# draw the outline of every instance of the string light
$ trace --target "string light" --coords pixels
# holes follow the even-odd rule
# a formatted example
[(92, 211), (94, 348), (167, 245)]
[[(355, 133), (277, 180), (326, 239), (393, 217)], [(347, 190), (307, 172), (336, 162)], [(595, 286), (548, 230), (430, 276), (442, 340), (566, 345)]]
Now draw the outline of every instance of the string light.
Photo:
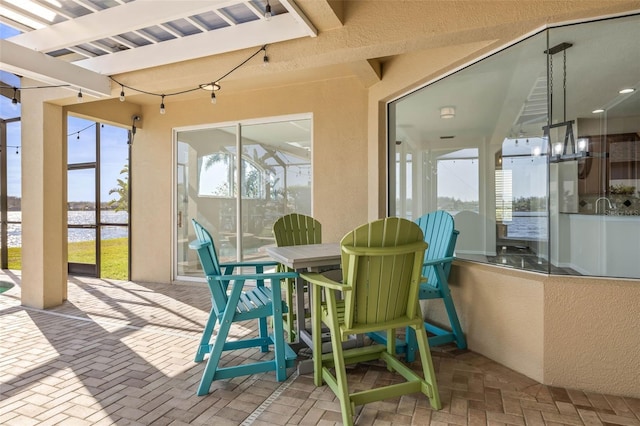
[[(20, 146), (18, 145), (6, 145), (7, 148), (15, 148), (16, 150), (16, 154), (19, 154), (19, 150)], [(0, 151), (1, 153), (1, 148)]]
[(13, 107), (15, 110), (17, 107), (18, 102), (17, 97), (17, 88), (15, 87), (13, 87), (12, 108)]
[(217, 79), (211, 80), (211, 82), (200, 84), (197, 87), (181, 91), (170, 93), (156, 93), (129, 86), (121, 82), (110, 76), (109, 77), (113, 82), (121, 86), (120, 100), (124, 102), (124, 92), (125, 88), (135, 92), (153, 96), (161, 97), (160, 114), (165, 114), (166, 112), (164, 101), (165, 96), (166, 97), (174, 96), (184, 94), (198, 90), (212, 91), (211, 100), (212, 105), (217, 103), (217, 97), (215, 92), (221, 90), (220, 80), (222, 80), (241, 67), (256, 56), (261, 52), (264, 52), (263, 61), (265, 65), (270, 61), (266, 53), (267, 45), (264, 45), (243, 61), (221, 77)]
[(90, 129), (95, 126), (96, 126), (96, 123), (93, 123), (79, 130), (68, 134), (67, 137), (72, 137), (70, 136), (76, 135), (76, 139), (79, 140), (80, 138), (80, 134), (85, 131)]
[(265, 7), (265, 15), (264, 15), (266, 20), (269, 21), (271, 20), (272, 14), (271, 5), (269, 4), (269, 0), (267, 0), (267, 3)]
[(39, 86), (22, 87), (20, 88), (12, 86), (7, 85), (4, 83), (0, 82), (0, 88), (7, 88), (13, 90), (12, 103), (12, 108), (17, 108), (17, 106), (20, 102), (18, 99), (18, 95), (22, 90), (39, 89), (55, 88), (64, 87), (70, 87), (70, 85), (68, 84), (57, 85)]

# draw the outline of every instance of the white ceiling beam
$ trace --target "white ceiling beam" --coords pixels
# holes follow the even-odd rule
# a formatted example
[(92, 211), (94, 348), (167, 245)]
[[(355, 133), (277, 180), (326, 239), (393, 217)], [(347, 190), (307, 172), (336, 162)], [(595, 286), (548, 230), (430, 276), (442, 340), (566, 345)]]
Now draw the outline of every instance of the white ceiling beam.
[(152, 67), (249, 48), (308, 36), (308, 29), (290, 14), (282, 14), (273, 17), (270, 21), (258, 20), (232, 27), (227, 27), (210, 32), (197, 34), (187, 37), (169, 40), (158, 44), (142, 46), (138, 48), (78, 61), (75, 64), (105, 75), (112, 75)]
[(198, 29), (203, 32), (205, 32), (210, 31), (205, 26), (198, 22), (194, 19), (190, 17), (185, 17), (184, 19), (188, 22), (190, 23)]
[(163, 23), (177, 19), (209, 11), (232, 4), (234, 0), (215, 0), (209, 1), (187, 0), (170, 0), (162, 1), (162, 7), (148, 7), (152, 0), (138, 0), (79, 17), (71, 21), (65, 21), (49, 27), (14, 36), (9, 39), (19, 45), (26, 46), (41, 52), (48, 52), (58, 50), (70, 45), (76, 45), (102, 38), (106, 38), (115, 34), (120, 34)]
[(307, 29), (307, 35), (312, 37), (316, 37), (318, 32), (314, 25), (311, 22), (304, 14), (300, 8), (291, 0), (280, 0), (280, 3), (286, 8), (290, 15), (294, 16), (297, 21), (304, 27)]
[(74, 90), (82, 89), (84, 93), (99, 97), (111, 96), (111, 83), (109, 78), (77, 66), (54, 58), (42, 53), (34, 51), (5, 40), (0, 40), (0, 70), (6, 71), (21, 76), (44, 82), (53, 85), (70, 84)]

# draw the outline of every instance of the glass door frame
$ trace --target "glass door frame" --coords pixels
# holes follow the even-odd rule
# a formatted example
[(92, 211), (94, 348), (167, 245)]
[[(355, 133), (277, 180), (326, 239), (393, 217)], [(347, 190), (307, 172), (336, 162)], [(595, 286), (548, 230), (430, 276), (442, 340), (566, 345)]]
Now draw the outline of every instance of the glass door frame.
[[(253, 119), (207, 124), (209, 125), (188, 126), (173, 129), (173, 154), (172, 178), (173, 182), (172, 199), (172, 221), (173, 225), (172, 238), (172, 259), (171, 274), (174, 280), (183, 281), (193, 281), (200, 282), (204, 279), (201, 274), (194, 276), (179, 273), (180, 251), (180, 235), (179, 225), (190, 227), (180, 205), (181, 200), (178, 191), (180, 172), (184, 178), (184, 171), (179, 172), (179, 168), (186, 167), (184, 163), (179, 163), (179, 142), (178, 137), (179, 133), (200, 130), (230, 128), (235, 128), (235, 152), (240, 154), (234, 155), (234, 162), (230, 164), (233, 174), (231, 193), (235, 193), (234, 200), (235, 212), (235, 236), (244, 236), (244, 212), (249, 207), (242, 204), (248, 199), (244, 196), (242, 187), (233, 188), (234, 185), (243, 185), (243, 173), (244, 167), (243, 162), (249, 160), (243, 152), (243, 128), (259, 125), (268, 125), (280, 123), (302, 121), (308, 120), (310, 125), (309, 129), (310, 151), (309, 158), (310, 176), (313, 176), (313, 113), (302, 113), (281, 116), (262, 117)], [(238, 238), (235, 249), (236, 253), (236, 261), (242, 261), (244, 257), (243, 250), (243, 238)], [(310, 200), (309, 210), (313, 211), (313, 204)], [(313, 182), (309, 189), (313, 193)]]
[(127, 143), (128, 152), (126, 165), (128, 169), (128, 177), (127, 175), (128, 187), (127, 198), (129, 218), (126, 224), (120, 223), (104, 222), (102, 216), (102, 204), (101, 189), (102, 183), (101, 174), (101, 130), (104, 124), (94, 120), (95, 126), (95, 161), (67, 164), (67, 171), (82, 170), (88, 170), (93, 169), (95, 174), (94, 179), (95, 204), (94, 211), (94, 224), (87, 224), (75, 225), (67, 223), (67, 229), (95, 229), (95, 264), (85, 264), (72, 262), (68, 262), (68, 273), (76, 275), (89, 276), (98, 278), (102, 276), (102, 261), (101, 257), (102, 249), (102, 231), (103, 227), (126, 227), (128, 230), (127, 279), (131, 278), (131, 247), (132, 243), (131, 232), (130, 213), (132, 209), (132, 203), (131, 190), (132, 186), (131, 177), (131, 137), (130, 133)]
[(0, 120), (0, 268), (4, 270), (8, 269), (8, 224), (15, 224), (21, 225), (21, 222), (10, 222), (8, 219), (8, 185), (7, 181), (8, 175), (7, 165), (8, 161), (7, 132), (7, 123), (21, 122), (21, 116), (9, 119), (4, 119)]

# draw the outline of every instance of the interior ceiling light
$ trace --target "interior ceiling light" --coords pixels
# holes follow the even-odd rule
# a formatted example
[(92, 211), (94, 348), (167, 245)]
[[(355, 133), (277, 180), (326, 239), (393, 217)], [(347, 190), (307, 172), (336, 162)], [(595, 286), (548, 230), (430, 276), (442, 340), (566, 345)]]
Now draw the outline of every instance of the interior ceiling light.
[(633, 88), (625, 88), (621, 90), (618, 92), (621, 94), (627, 94), (632, 93), (636, 90)]
[(454, 118), (455, 116), (455, 108), (453, 107), (442, 107), (440, 110), (440, 117), (443, 119), (447, 119)]
[(604, 112), (604, 109), (596, 109), (592, 111), (592, 113), (597, 114)]

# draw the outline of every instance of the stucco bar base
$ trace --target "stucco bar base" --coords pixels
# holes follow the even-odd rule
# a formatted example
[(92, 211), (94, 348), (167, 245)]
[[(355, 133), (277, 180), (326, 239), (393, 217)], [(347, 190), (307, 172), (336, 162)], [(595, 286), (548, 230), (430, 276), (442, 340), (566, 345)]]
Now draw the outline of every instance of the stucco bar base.
[[(556, 386), (640, 398), (640, 285), (633, 281), (545, 275), (462, 261), (455, 261), (450, 283), (461, 323), (467, 338), (469, 348), (546, 385)], [(429, 301), (423, 307), (427, 316), (437, 322), (446, 324), (441, 301)]]

